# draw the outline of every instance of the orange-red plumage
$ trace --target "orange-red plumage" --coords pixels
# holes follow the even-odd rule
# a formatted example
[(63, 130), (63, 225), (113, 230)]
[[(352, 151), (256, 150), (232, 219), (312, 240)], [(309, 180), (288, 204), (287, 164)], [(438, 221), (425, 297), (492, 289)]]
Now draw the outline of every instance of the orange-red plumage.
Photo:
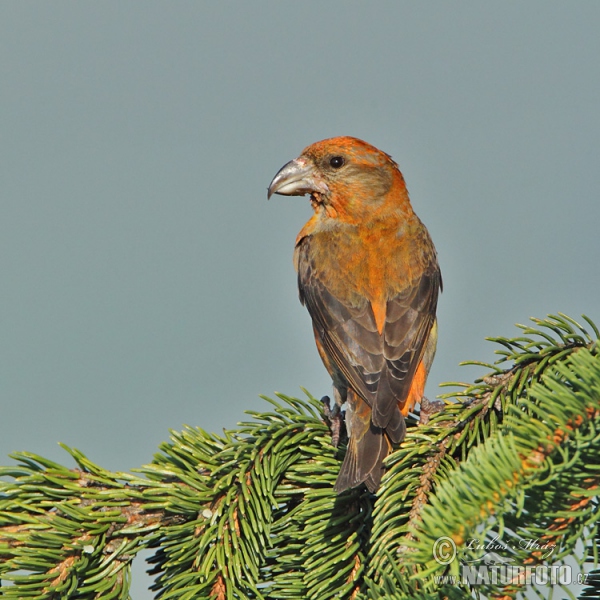
[(298, 235), (294, 257), (301, 300), (309, 310), (320, 355), (333, 380), (336, 403), (347, 403), (346, 424), (349, 436), (348, 450), (336, 484), (337, 492), (365, 483), (372, 492), (378, 488), (383, 470), (382, 462), (393, 444), (402, 441), (405, 433), (404, 417), (421, 398), (435, 350), (437, 332), (435, 315), (441, 277), (434, 246), (425, 227), (412, 210), (404, 180), (395, 162), (386, 154), (355, 137), (339, 137), (318, 142), (306, 148), (297, 159), (286, 164), (274, 178), (268, 194), (299, 195), (309, 194), (315, 213)]

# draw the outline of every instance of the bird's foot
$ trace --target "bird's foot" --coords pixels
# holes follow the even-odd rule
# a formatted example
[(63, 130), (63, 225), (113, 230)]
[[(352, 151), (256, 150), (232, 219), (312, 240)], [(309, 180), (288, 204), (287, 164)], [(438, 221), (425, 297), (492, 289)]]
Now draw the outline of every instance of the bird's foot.
[(344, 419), (342, 412), (338, 404), (334, 402), (332, 408), (329, 396), (325, 396), (320, 399), (323, 404), (323, 414), (331, 433), (331, 438), (332, 444), (335, 448), (339, 445), (340, 439), (345, 428)]
[(431, 401), (427, 398), (424, 395), (420, 403), (420, 414), (419, 425), (426, 425), (429, 421), (430, 417), (434, 414), (443, 410), (445, 405), (443, 401), (435, 400)]

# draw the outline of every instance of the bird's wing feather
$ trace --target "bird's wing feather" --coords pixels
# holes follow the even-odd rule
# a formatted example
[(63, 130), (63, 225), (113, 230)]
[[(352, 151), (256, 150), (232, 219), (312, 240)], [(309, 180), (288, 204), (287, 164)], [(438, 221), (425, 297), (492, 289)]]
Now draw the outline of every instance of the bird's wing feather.
[(423, 357), (428, 338), (434, 323), (441, 280), (439, 268), (434, 256), (433, 262), (429, 263), (419, 279), (404, 291), (387, 302), (386, 321), (383, 332), (383, 352), (385, 364), (381, 372), (377, 394), (374, 402), (372, 419), (374, 424), (381, 427), (386, 427), (398, 403), (402, 407), (408, 396), (417, 369)]

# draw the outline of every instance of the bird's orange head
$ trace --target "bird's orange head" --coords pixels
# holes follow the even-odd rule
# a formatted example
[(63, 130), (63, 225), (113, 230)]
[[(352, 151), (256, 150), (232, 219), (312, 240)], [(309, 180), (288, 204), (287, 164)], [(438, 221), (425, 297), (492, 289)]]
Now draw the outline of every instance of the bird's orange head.
[(314, 143), (303, 150), (299, 157), (287, 163), (275, 176), (268, 189), (268, 197), (275, 193), (283, 195), (301, 195), (310, 194), (312, 205), (316, 212), (323, 211), (326, 216), (337, 218), (350, 222), (363, 222), (391, 210), (411, 210), (404, 180), (396, 164), (390, 156), (358, 138), (343, 136), (324, 140)]

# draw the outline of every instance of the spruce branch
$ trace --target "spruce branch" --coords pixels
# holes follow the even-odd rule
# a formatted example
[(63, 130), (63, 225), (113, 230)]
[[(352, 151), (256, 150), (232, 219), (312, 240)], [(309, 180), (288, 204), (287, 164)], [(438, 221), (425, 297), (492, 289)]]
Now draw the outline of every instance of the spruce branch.
[[(321, 403), (308, 394), (304, 401), (279, 394), (268, 412), (250, 412), (251, 419), (218, 436), (194, 427), (174, 432), (151, 463), (132, 473), (107, 472), (76, 450), (65, 447), (77, 465), (72, 469), (25, 452), (12, 455), (18, 464), (0, 468), (0, 568), (1, 597), (47, 599), (129, 598), (130, 563), (142, 548), (154, 549), (151, 561), (157, 598), (256, 599), (409, 598), (516, 597), (526, 589), (523, 581), (470, 583), (435, 578), (459, 574), (461, 561), (478, 565), (486, 551), (468, 544), (471, 539), (503, 541), (502, 558), (521, 565), (553, 564), (575, 555), (583, 570), (597, 565), (600, 456), (600, 362), (597, 327), (584, 316), (589, 331), (561, 313), (522, 327), (520, 337), (492, 339), (500, 347), (498, 363), (482, 364), (490, 373), (444, 397), (444, 409), (418, 425), (418, 414), (409, 418), (407, 438), (387, 459), (387, 470), (376, 498), (363, 487), (335, 496), (333, 487), (345, 448), (334, 448)], [(447, 565), (436, 561), (432, 551), (438, 538), (451, 538), (457, 549), (456, 559)]]

